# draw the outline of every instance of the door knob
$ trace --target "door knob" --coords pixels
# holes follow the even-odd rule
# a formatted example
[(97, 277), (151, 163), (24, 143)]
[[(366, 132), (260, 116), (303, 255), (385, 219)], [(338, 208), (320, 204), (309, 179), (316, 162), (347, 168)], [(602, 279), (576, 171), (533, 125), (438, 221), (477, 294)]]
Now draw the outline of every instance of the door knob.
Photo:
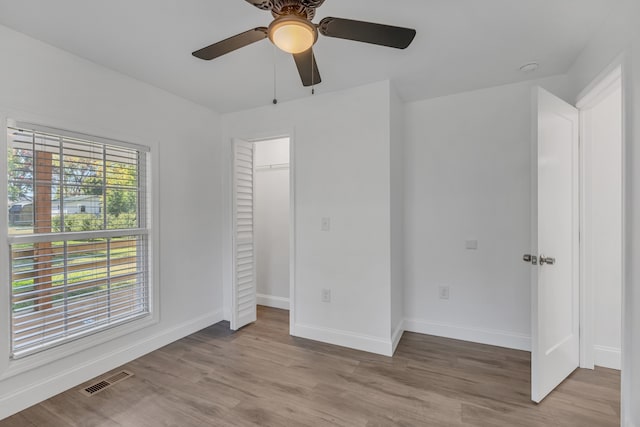
[(551, 257), (545, 257), (544, 255), (540, 255), (539, 263), (541, 266), (546, 264), (550, 265), (554, 265), (556, 262), (555, 258)]
[(528, 263), (532, 263), (534, 265), (538, 264), (537, 263), (537, 257), (533, 256), (529, 254), (525, 254), (523, 257), (523, 261)]

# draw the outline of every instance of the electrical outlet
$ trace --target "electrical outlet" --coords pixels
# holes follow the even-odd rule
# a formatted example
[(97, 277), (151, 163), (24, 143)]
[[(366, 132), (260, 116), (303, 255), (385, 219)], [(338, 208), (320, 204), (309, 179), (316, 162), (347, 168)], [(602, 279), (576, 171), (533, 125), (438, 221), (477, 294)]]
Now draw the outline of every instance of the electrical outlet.
[(323, 289), (322, 292), (322, 302), (329, 303), (331, 302), (331, 290), (329, 289)]
[(321, 221), (321, 231), (327, 232), (330, 231), (330, 218), (328, 217), (323, 217)]
[(438, 289), (438, 294), (440, 299), (445, 300), (449, 300), (450, 298), (450, 290), (449, 286), (439, 286)]

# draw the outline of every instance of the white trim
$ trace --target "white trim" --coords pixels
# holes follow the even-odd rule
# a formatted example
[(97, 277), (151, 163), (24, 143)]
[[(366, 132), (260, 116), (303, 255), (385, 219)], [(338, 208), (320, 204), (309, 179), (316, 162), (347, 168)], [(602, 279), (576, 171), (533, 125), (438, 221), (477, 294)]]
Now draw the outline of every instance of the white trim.
[(48, 349), (19, 358), (9, 360), (7, 367), (0, 375), (0, 381), (7, 379), (12, 377), (65, 358), (80, 352), (131, 334), (146, 328), (153, 326), (159, 322), (150, 315), (141, 319), (104, 329), (96, 332)]
[(382, 338), (340, 330), (328, 328), (324, 328), (301, 324), (295, 324), (295, 336), (312, 340), (354, 349), (390, 357), (392, 356), (392, 344), (391, 340), (386, 340)]
[(223, 305), (224, 319), (230, 323), (232, 319), (234, 283), (234, 270), (233, 239), (234, 231), (233, 216), (234, 202), (233, 198), (234, 174), (234, 161), (233, 142), (234, 138), (229, 138), (223, 145), (228, 148), (226, 161), (223, 163), (226, 169), (223, 179), (222, 194), (226, 201), (225, 209), (223, 209), (224, 226), (223, 231), (223, 240), (221, 254), (222, 261), (223, 295)]
[(580, 350), (579, 367), (585, 369), (595, 369), (593, 352), (594, 340), (594, 327), (593, 322), (595, 309), (594, 305), (592, 277), (593, 277), (593, 266), (586, 262), (592, 258), (591, 251), (593, 246), (588, 244), (592, 241), (592, 232), (591, 219), (592, 219), (590, 198), (588, 196), (588, 190), (592, 185), (591, 175), (585, 172), (591, 169), (592, 156), (586, 154), (591, 151), (591, 142), (586, 136), (590, 134), (587, 129), (589, 111), (579, 110), (580, 131), (579, 152), (579, 211), (579, 222), (580, 232), (579, 255), (580, 320)]
[(632, 187), (634, 168), (638, 167), (634, 163), (634, 109), (632, 65), (629, 54), (623, 53), (619, 59), (622, 71), (623, 123), (622, 168), (623, 180), (622, 184), (623, 192), (622, 222), (623, 226), (622, 239), (623, 254), (622, 312), (621, 372), (621, 418), (623, 424), (633, 425), (632, 417), (633, 405), (632, 401), (633, 395), (633, 380), (631, 376), (634, 361), (638, 356), (633, 354), (633, 323), (634, 315), (632, 281), (634, 267), (633, 252), (633, 239), (626, 236), (630, 234), (633, 215), (634, 192)]
[[(13, 376), (26, 370), (30, 370), (39, 366), (47, 364), (54, 360), (62, 359), (80, 351), (91, 348), (100, 343), (110, 341), (118, 337), (129, 334), (153, 325), (158, 322), (153, 319), (151, 312), (142, 312), (135, 315), (116, 321), (66, 335), (54, 340), (20, 351), (12, 352), (8, 371), (0, 375), (0, 380), (6, 377)], [(118, 327), (124, 328), (107, 336), (107, 332)], [(86, 339), (86, 342), (74, 345), (70, 343)], [(54, 352), (53, 348), (64, 347), (60, 352)], [(128, 330), (125, 326), (129, 324), (133, 325)], [(41, 353), (42, 357), (34, 357)], [(21, 361), (28, 359), (23, 365)]]
[[(83, 121), (78, 121), (73, 117), (57, 117), (37, 111), (21, 109), (6, 105), (0, 103), (0, 115), (3, 119), (3, 123), (6, 128), (9, 124), (9, 121), (15, 122), (40, 123), (44, 126), (62, 130), (69, 128), (75, 129), (77, 133), (85, 135), (94, 135), (98, 137), (107, 133), (111, 138), (104, 138), (110, 141), (126, 141), (125, 145), (131, 144), (133, 146), (148, 147), (154, 150), (158, 150), (159, 144), (154, 140), (149, 140), (134, 133), (126, 132), (124, 134), (119, 126), (107, 126), (107, 127), (91, 125), (87, 126), (87, 123)], [(154, 144), (150, 145), (151, 141)]]
[(621, 348), (616, 348), (596, 345), (594, 348), (594, 355), (595, 365), (606, 368), (620, 370), (621, 368)]
[(280, 309), (289, 310), (289, 298), (275, 296), (262, 294), (256, 294), (256, 300), (258, 305)]
[(222, 312), (218, 311), (175, 326), (168, 330), (160, 332), (146, 339), (126, 347), (105, 354), (84, 364), (58, 373), (41, 381), (18, 390), (11, 390), (7, 394), (0, 396), (0, 419), (8, 417), (20, 411), (80, 384), (164, 346), (214, 324), (222, 320)]
[[(5, 371), (8, 367), (10, 356), (11, 340), (9, 331), (11, 327), (11, 310), (9, 305), (11, 290), (8, 285), (10, 278), (10, 262), (9, 247), (7, 243), (8, 235), (8, 209), (3, 208), (0, 216), (3, 220), (0, 223), (4, 224), (0, 229), (0, 283), (4, 283), (0, 287), (0, 299), (3, 305), (0, 311), (0, 373)], [(7, 138), (7, 119), (0, 111), (0, 123), (2, 126), (2, 132), (0, 132), (0, 152), (3, 153), (0, 163), (0, 200), (8, 200), (8, 185), (7, 178), (8, 160), (6, 154), (8, 150)]]
[(290, 335), (294, 335), (296, 318), (295, 304), (296, 284), (296, 193), (296, 186), (295, 173), (296, 169), (295, 148), (295, 129), (291, 129), (289, 133), (289, 197), (290, 195), (289, 207), (289, 262), (289, 324)]
[[(591, 137), (590, 124), (593, 109), (609, 96), (618, 91), (622, 92), (622, 62), (614, 62), (589, 85), (579, 96), (578, 107), (580, 111), (580, 233), (580, 310), (580, 367), (586, 369), (595, 369), (597, 355), (595, 340), (595, 299), (594, 284), (592, 280), (595, 263), (593, 256), (594, 242), (591, 227), (592, 212), (589, 194), (592, 184), (590, 171), (594, 160), (591, 155), (593, 144)], [(623, 174), (624, 152), (623, 146), (623, 157), (620, 166), (620, 173)], [(623, 189), (623, 205), (620, 210), (624, 212), (624, 186)], [(621, 144), (624, 145), (624, 132)], [(624, 259), (624, 246), (622, 252)]]
[(95, 142), (111, 146), (116, 146), (128, 148), (143, 152), (150, 152), (150, 147), (143, 145), (127, 142), (105, 137), (78, 132), (26, 122), (9, 119), (7, 122), (8, 127), (20, 130), (25, 130), (50, 135), (61, 136), (72, 139)]
[(418, 333), (459, 340), (525, 351), (531, 351), (531, 337), (528, 335), (499, 330), (466, 327), (420, 319), (405, 319), (404, 324), (405, 331)]
[(401, 320), (401, 321), (393, 333), (391, 338), (392, 344), (392, 355), (396, 350), (398, 345), (405, 331), (404, 320)]
[(607, 67), (585, 88), (579, 94), (576, 99), (576, 107), (579, 109), (587, 109), (594, 106), (615, 89), (615, 85), (620, 85), (622, 79), (624, 59), (624, 55), (620, 55)]
[[(634, 160), (632, 155), (635, 142), (633, 138), (634, 130), (634, 106), (633, 93), (630, 89), (633, 84), (631, 54), (628, 49), (621, 54), (594, 79), (577, 97), (577, 104), (579, 108), (591, 107), (593, 102), (600, 96), (602, 91), (610, 87), (612, 83), (607, 78), (616, 78), (620, 80), (623, 100), (622, 127), (623, 136), (622, 147), (622, 190), (623, 194), (622, 209), (622, 247), (623, 251), (622, 268), (623, 273), (622, 292), (622, 338), (621, 361), (621, 425), (628, 427), (635, 427), (632, 418), (632, 379), (630, 374), (634, 358), (632, 347), (633, 337), (633, 311), (631, 294), (633, 269), (634, 262), (631, 258), (633, 253), (633, 239), (626, 237), (629, 232), (634, 195), (631, 184), (633, 180)], [(594, 352), (592, 347), (582, 347), (581, 351), (585, 350)], [(593, 91), (595, 95), (589, 96)]]

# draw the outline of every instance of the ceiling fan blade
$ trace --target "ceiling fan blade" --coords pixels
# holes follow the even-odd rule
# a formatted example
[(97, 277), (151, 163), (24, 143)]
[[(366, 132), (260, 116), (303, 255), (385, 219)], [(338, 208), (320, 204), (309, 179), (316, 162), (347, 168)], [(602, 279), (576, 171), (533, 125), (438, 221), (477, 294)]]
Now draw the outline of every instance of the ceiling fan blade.
[(374, 44), (401, 49), (407, 48), (411, 44), (417, 32), (413, 29), (359, 21), (331, 17), (327, 17), (322, 20), (319, 25), (319, 29), (320, 33), (326, 36)]
[(200, 59), (207, 60), (211, 60), (261, 40), (267, 38), (268, 34), (268, 29), (265, 27), (259, 27), (228, 38), (222, 41), (193, 52), (192, 55)]
[(316, 60), (313, 52), (313, 48), (311, 48), (306, 51), (298, 54), (294, 54), (293, 56), (301, 78), (304, 87), (306, 87), (319, 84), (322, 81), (320, 75)]

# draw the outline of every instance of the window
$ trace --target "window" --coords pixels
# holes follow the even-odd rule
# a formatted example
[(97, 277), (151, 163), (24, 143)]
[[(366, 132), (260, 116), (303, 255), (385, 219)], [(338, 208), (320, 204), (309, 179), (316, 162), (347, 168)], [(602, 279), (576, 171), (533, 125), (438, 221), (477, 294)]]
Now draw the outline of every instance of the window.
[(149, 224), (147, 191), (149, 148), (23, 123), (8, 127), (8, 243), (11, 256), (10, 260), (11, 352), (14, 359), (120, 324), (149, 315)]

